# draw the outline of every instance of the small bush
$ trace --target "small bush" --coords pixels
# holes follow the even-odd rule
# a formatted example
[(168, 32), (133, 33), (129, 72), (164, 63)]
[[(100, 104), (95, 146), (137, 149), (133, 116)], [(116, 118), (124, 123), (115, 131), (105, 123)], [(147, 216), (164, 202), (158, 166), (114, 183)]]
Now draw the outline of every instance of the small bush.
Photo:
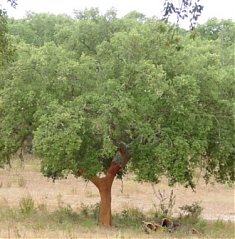
[(196, 223), (193, 225), (195, 229), (196, 228), (199, 232), (204, 232), (207, 225), (207, 224), (206, 220), (202, 219), (198, 219)]
[(26, 197), (28, 198), (22, 198), (19, 203), (21, 213), (24, 214), (28, 215), (32, 213), (33, 212), (35, 208), (34, 207), (34, 202), (32, 198), (30, 197)]
[(65, 206), (67, 207), (61, 207), (57, 210), (52, 213), (51, 216), (52, 216), (52, 220), (56, 222), (61, 224), (64, 223), (74, 223), (78, 222), (80, 217), (78, 216), (80, 215), (75, 212), (73, 212), (72, 208), (69, 206)]
[(117, 221), (115, 222), (121, 226), (126, 227), (137, 227), (139, 228), (142, 223), (143, 220), (145, 220), (145, 216), (141, 210), (137, 208), (127, 208), (122, 211), (114, 216), (114, 220)]
[(89, 206), (85, 205), (86, 204), (81, 203), (81, 207), (80, 205), (81, 209), (80, 213), (84, 216), (87, 217), (89, 214)]
[(81, 212), (80, 210), (81, 215), (82, 215), (86, 217), (91, 217), (96, 220), (98, 220), (99, 214), (99, 210), (100, 206), (99, 203), (97, 203), (93, 205), (86, 205), (82, 203), (81, 206)]
[(200, 202), (195, 202), (191, 205), (185, 205), (179, 208), (181, 211), (180, 216), (181, 214), (181, 217), (195, 218), (196, 219), (200, 217), (203, 210), (202, 205), (201, 207)]
[(179, 219), (182, 225), (183, 225), (187, 228), (194, 228), (201, 233), (203, 233), (206, 227), (206, 221), (201, 218), (201, 213), (203, 209), (201, 205), (200, 207), (200, 202), (195, 202), (191, 205), (185, 205), (181, 207), (180, 208), (181, 212), (180, 213)]

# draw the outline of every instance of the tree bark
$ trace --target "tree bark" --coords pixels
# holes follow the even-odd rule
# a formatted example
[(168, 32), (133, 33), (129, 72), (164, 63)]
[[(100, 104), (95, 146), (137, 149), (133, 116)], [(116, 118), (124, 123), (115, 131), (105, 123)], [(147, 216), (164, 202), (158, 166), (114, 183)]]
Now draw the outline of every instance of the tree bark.
[(101, 202), (100, 200), (99, 220), (99, 224), (106, 226), (112, 226), (111, 204), (111, 194), (112, 184), (117, 173), (121, 168), (121, 166), (114, 163), (109, 167), (109, 168), (106, 174), (106, 176), (101, 178), (97, 177), (90, 179), (91, 183), (92, 181), (98, 189), (100, 194)]
[[(101, 200), (100, 203), (99, 220), (99, 224), (107, 226), (112, 226), (111, 204), (111, 191), (113, 182), (116, 175), (121, 169), (125, 168), (126, 165), (130, 158), (130, 155), (126, 144), (125, 143), (121, 143), (119, 149), (110, 166), (106, 172), (105, 176), (101, 178), (96, 176), (97, 177), (90, 178), (90, 181), (98, 188), (100, 195)], [(79, 174), (82, 174), (82, 171), (79, 171)]]
[(104, 181), (103, 179), (102, 181), (98, 189), (99, 189), (100, 197), (101, 198), (100, 205), (99, 218), (99, 222), (101, 225), (112, 226), (111, 206), (111, 194), (112, 182), (110, 182), (106, 177)]

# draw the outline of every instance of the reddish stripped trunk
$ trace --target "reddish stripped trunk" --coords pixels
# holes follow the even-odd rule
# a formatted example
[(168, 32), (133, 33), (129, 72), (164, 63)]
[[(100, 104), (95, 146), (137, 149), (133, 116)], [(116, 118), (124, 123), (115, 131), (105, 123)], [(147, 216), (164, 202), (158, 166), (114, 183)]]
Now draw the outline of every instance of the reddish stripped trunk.
[(105, 177), (100, 178), (96, 177), (92, 179), (91, 180), (99, 190), (101, 200), (100, 203), (99, 222), (99, 224), (107, 226), (112, 226), (111, 204), (111, 190), (113, 181), (117, 173), (121, 168), (120, 166), (116, 164), (112, 164), (108, 170)]
[(112, 224), (111, 207), (111, 192), (112, 182), (105, 180), (101, 182), (99, 189), (100, 196), (101, 198), (100, 205), (99, 222), (100, 224), (105, 225), (111, 226)]
[[(101, 200), (100, 203), (99, 224), (107, 226), (111, 226), (112, 224), (111, 207), (111, 190), (113, 182), (114, 179), (117, 173), (122, 169), (124, 169), (130, 158), (128, 147), (124, 142), (121, 142), (118, 151), (115, 156), (110, 166), (107, 171), (105, 176), (101, 178), (97, 177), (97, 176), (90, 179), (98, 189), (99, 191)], [(80, 175), (83, 173), (82, 170), (78, 170)]]

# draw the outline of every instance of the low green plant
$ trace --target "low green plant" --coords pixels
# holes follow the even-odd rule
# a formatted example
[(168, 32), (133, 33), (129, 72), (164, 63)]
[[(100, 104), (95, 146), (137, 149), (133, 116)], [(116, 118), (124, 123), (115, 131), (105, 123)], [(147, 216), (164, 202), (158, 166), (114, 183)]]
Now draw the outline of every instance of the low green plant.
[(89, 214), (89, 207), (86, 205), (82, 203), (81, 204), (80, 208), (80, 212), (83, 216), (87, 217)]
[(142, 221), (146, 219), (146, 217), (142, 211), (140, 209), (136, 208), (127, 208), (123, 210), (122, 209), (121, 213), (118, 213), (114, 215), (114, 222), (119, 225), (117, 226), (124, 227), (141, 227), (142, 223)]
[(25, 197), (27, 198), (22, 198), (19, 203), (20, 211), (22, 214), (27, 215), (31, 214), (35, 209), (34, 204), (34, 202), (32, 198), (30, 197)]
[(206, 233), (207, 221), (200, 217), (203, 210), (203, 207), (199, 204), (201, 203), (197, 201), (195, 202), (194, 202), (190, 205), (185, 205), (178, 208), (181, 210), (178, 220), (179, 219), (180, 222), (182, 226), (181, 227), (181, 231), (186, 231), (191, 232), (194, 230), (202, 234)]
[(217, 220), (215, 221), (211, 221), (207, 222), (206, 231), (208, 236), (209, 236), (212, 238), (235, 238), (235, 222), (233, 221), (229, 221)]
[(191, 205), (185, 205), (178, 208), (181, 210), (180, 215), (182, 217), (190, 218), (194, 218), (196, 219), (200, 217), (203, 210), (202, 206), (199, 204), (202, 203), (197, 201), (195, 202)]
[(86, 205), (82, 203), (80, 207), (80, 211), (81, 215), (83, 215), (85, 217), (94, 218), (92, 219), (98, 220), (99, 210), (100, 206), (99, 203), (98, 203), (91, 205)]
[(80, 215), (73, 211), (71, 207), (68, 205), (65, 207), (60, 207), (55, 211), (51, 214), (51, 217), (53, 221), (60, 224), (68, 222), (74, 222), (74, 223), (79, 221)]

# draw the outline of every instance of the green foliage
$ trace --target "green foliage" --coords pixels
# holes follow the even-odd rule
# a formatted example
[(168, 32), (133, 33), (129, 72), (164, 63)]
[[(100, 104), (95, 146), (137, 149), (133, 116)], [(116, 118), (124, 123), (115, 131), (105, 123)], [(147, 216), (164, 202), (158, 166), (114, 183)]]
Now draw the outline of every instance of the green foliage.
[(25, 43), (34, 45), (35, 46), (43, 46), (47, 42), (53, 42), (57, 43), (60, 39), (58, 39), (58, 31), (60, 31), (62, 27), (71, 26), (69, 25), (73, 23), (71, 18), (65, 15), (42, 14), (28, 13), (25, 19), (16, 20), (12, 19), (10, 20), (9, 31), (11, 35), (15, 36), (18, 41), (25, 41)]
[(91, 218), (95, 219), (98, 223), (99, 209), (100, 211), (99, 207), (100, 207), (99, 203), (97, 203), (93, 205), (85, 205), (82, 203), (80, 207), (81, 207), (80, 212), (85, 218)]
[(218, 221), (213, 221), (208, 223), (207, 226), (207, 230), (206, 230), (209, 235), (213, 238), (232, 238), (234, 237), (234, 222), (232, 221), (228, 221), (216, 220)]
[(179, 207), (180, 211), (178, 221), (183, 225), (181, 229), (182, 233), (183, 232), (190, 229), (188, 228), (192, 228), (201, 233), (205, 234), (209, 233), (207, 231), (208, 224), (207, 221), (202, 218), (201, 215), (203, 208), (200, 204), (201, 203), (197, 201), (195, 202), (194, 202), (190, 205), (186, 205)]
[(122, 212), (115, 215), (115, 216), (114, 220), (116, 224), (120, 227), (134, 228), (138, 228), (141, 227), (142, 223), (142, 221), (146, 219), (146, 215), (144, 215), (142, 211), (140, 209), (136, 208), (128, 208), (123, 210), (122, 211)]
[(31, 214), (34, 210), (35, 209), (34, 206), (34, 202), (32, 198), (30, 197), (26, 197), (28, 198), (22, 198), (19, 203), (21, 213), (25, 215), (27, 215)]
[[(7, 13), (4, 9), (0, 8), (0, 68), (1, 72), (3, 70), (2, 68), (7, 66), (7, 64), (13, 60), (14, 50), (11, 43), (11, 40), (8, 34), (7, 17)], [(1, 77), (1, 73), (0, 71), (0, 75)]]
[(202, 37), (196, 35), (193, 40), (189, 33), (158, 20), (147, 18), (139, 13), (133, 12), (120, 19), (116, 17), (115, 11), (111, 10), (102, 16), (97, 9), (87, 9), (83, 12), (75, 12), (75, 19), (60, 15), (38, 14), (29, 14), (26, 19), (9, 21), (9, 29), (17, 48), (15, 62), (10, 64), (7, 69), (1, 70), (0, 103), (0, 164), (6, 163), (12, 154), (16, 153), (27, 135), (33, 135), (33, 152), (41, 158), (43, 174), (54, 179), (66, 177), (69, 172), (79, 177), (81, 172), (84, 177), (88, 179), (107, 170), (121, 142), (129, 146), (132, 158), (128, 168), (136, 174), (138, 180), (158, 182), (163, 174), (167, 176), (171, 185), (177, 182), (191, 187), (195, 186), (193, 177), (195, 168), (201, 167), (205, 169), (204, 176), (206, 180), (213, 176), (220, 182), (234, 181), (234, 147), (235, 137), (234, 118), (235, 114), (234, 107), (235, 92), (233, 58), (233, 37), (229, 30), (234, 29), (234, 22), (208, 23), (208, 29), (220, 24), (215, 36), (211, 37), (206, 27), (199, 27)]
[(215, 18), (211, 18), (213, 19), (208, 20), (208, 22), (204, 24), (199, 26), (197, 30), (199, 31), (202, 38), (205, 38), (211, 40), (218, 40), (223, 41), (223, 43), (227, 46), (234, 43), (235, 37), (234, 33), (235, 29), (234, 23), (230, 20), (219, 20)]
[(200, 217), (203, 209), (201, 205), (200, 207), (200, 202), (195, 202), (191, 205), (185, 205), (180, 207), (181, 213), (182, 218), (183, 216), (189, 218), (191, 217), (196, 219)]
[[(72, 112), (63, 107), (60, 107), (58, 103), (47, 105), (50, 114), (45, 114), (40, 117), (40, 124), (34, 136), (35, 150), (39, 152), (39, 156), (43, 155), (44, 160), (42, 163), (42, 170), (46, 176), (52, 176), (53, 178), (57, 178), (61, 176), (63, 170), (77, 170), (78, 168), (74, 159), (78, 153), (82, 142), (79, 134), (83, 134), (81, 127), (82, 123), (82, 118)], [(67, 141), (69, 137), (70, 141)]]
[(66, 221), (67, 222), (71, 222), (75, 223), (78, 222), (79, 218), (79, 215), (77, 213), (73, 212), (71, 208), (69, 207), (62, 207), (58, 209), (59, 210), (54, 211), (53, 215), (50, 216), (54, 219), (51, 219), (57, 223), (62, 224)]

